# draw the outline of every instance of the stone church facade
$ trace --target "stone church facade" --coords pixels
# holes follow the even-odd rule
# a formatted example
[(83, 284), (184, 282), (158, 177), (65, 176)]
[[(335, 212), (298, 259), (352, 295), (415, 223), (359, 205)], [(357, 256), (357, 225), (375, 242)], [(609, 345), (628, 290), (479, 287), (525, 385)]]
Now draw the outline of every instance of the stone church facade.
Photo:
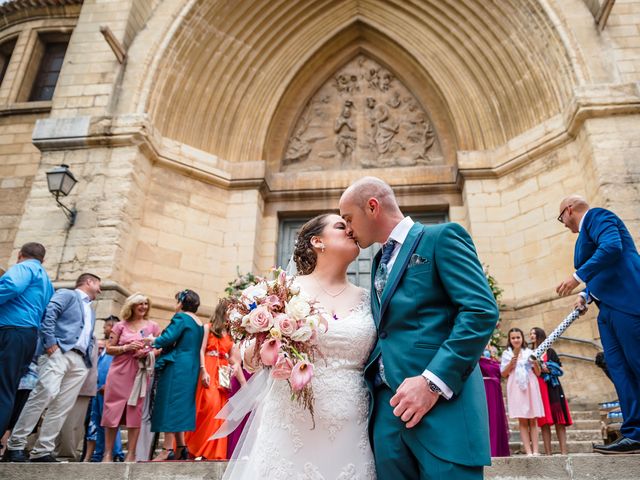
[[(578, 193), (622, 216), (636, 239), (640, 234), (640, 0), (16, 0), (0, 3), (0, 267), (11, 265), (22, 242), (41, 241), (49, 250), (45, 265), (57, 286), (69, 286), (80, 272), (93, 271), (104, 279), (104, 292), (98, 306), (98, 317), (117, 312), (125, 295), (138, 290), (152, 297), (155, 318), (168, 319), (176, 290), (189, 287), (201, 293), (206, 315), (237, 272), (266, 272), (273, 264), (287, 262), (296, 227), (315, 213), (336, 209), (340, 193), (354, 179), (370, 174), (386, 179), (395, 189), (403, 211), (425, 222), (458, 221), (472, 233), (480, 257), (503, 289), (503, 326), (540, 327), (550, 331), (570, 310), (571, 299), (558, 299), (553, 288), (572, 272), (573, 236), (557, 222), (558, 204), (565, 194)], [(565, 389), (571, 399), (602, 400), (614, 395), (611, 385), (595, 366), (576, 357), (593, 358), (599, 336), (592, 311), (566, 333), (583, 341), (560, 341), (557, 350), (565, 354)], [(79, 182), (65, 202), (79, 211), (72, 228), (47, 189), (46, 171), (66, 163)], [(366, 251), (350, 270), (354, 281), (366, 282), (372, 251)]]

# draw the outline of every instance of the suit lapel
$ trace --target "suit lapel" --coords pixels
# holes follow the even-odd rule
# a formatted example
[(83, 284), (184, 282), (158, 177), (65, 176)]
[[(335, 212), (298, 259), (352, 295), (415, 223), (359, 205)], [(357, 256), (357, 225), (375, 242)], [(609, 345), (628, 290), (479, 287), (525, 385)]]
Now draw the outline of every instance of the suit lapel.
[(589, 237), (587, 230), (589, 222), (590, 216), (591, 211), (588, 211), (585, 215), (582, 223), (582, 227), (578, 235), (575, 246), (574, 251), (574, 268), (578, 269), (584, 262), (582, 258), (582, 249), (583, 245), (588, 241)]
[(388, 305), (390, 300), (393, 295), (406, 268), (411, 256), (415, 250), (423, 232), (423, 227), (420, 223), (415, 223), (410, 230), (398, 254), (391, 270), (386, 284), (381, 296), (379, 316), (381, 320)]
[(371, 296), (370, 294), (372, 312), (375, 324), (378, 326), (380, 321), (380, 301), (378, 297), (377, 293), (375, 289), (375, 276), (381, 256), (381, 249), (374, 257), (372, 262), (371, 279)]

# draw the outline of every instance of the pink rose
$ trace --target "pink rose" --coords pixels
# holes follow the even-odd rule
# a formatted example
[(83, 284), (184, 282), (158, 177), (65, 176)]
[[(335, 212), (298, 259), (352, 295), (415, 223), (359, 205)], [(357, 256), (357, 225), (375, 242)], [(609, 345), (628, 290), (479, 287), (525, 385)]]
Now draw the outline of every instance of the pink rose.
[(251, 311), (249, 314), (248, 324), (246, 326), (246, 330), (250, 333), (256, 333), (260, 332), (267, 331), (273, 326), (273, 317), (266, 306), (261, 305)]
[(266, 302), (271, 308), (282, 307), (283, 305), (280, 299), (277, 295), (270, 295), (266, 298)]
[(278, 283), (281, 285), (285, 285), (286, 283), (287, 278), (286, 273), (285, 271), (281, 271), (279, 275), (278, 276)]
[(311, 380), (313, 376), (313, 366), (311, 363), (304, 361), (299, 361), (293, 368), (291, 372), (290, 378), (290, 382), (291, 386), (294, 391), (301, 391)]
[(289, 317), (285, 314), (280, 314), (275, 317), (274, 322), (279, 328), (282, 334), (289, 337), (294, 333), (297, 328), (297, 322), (294, 321)]
[(262, 345), (260, 349), (260, 357), (263, 365), (267, 366), (271, 366), (275, 365), (279, 357), (280, 350), (281, 344), (280, 340), (273, 338), (268, 339), (270, 340), (265, 341)]
[(278, 359), (274, 367), (271, 372), (271, 376), (275, 379), (281, 380), (285, 380), (289, 378), (291, 374), (293, 368), (293, 364), (290, 358), (286, 357), (281, 354)]

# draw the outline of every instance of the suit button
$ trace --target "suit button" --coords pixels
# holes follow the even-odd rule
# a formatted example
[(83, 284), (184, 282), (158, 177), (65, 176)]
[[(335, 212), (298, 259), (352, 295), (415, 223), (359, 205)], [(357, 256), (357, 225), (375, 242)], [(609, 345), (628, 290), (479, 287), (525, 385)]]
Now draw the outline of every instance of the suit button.
[(379, 333), (379, 338), (382, 339), (386, 339), (387, 337), (387, 332), (385, 331), (383, 331)]
[(77, 340), (80, 338), (77, 336), (74, 338)]

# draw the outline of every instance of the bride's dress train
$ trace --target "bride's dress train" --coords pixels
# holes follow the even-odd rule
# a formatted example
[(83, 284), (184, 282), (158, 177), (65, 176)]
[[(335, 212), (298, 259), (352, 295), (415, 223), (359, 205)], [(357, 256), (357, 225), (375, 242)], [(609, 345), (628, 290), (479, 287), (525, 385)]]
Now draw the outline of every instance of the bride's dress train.
[(368, 437), (367, 422), (369, 394), (363, 379), (363, 368), (377, 336), (367, 294), (362, 303), (346, 317), (330, 320), (328, 331), (320, 336), (319, 345), (325, 359), (316, 359), (312, 383), (315, 399), (315, 429), (313, 428), (310, 413), (291, 400), (290, 389), (286, 381), (274, 381), (253, 417), (247, 430), (240, 451), (225, 473), (224, 479), (241, 480), (269, 479), (278, 480), (370, 480), (376, 478), (374, 461)]

